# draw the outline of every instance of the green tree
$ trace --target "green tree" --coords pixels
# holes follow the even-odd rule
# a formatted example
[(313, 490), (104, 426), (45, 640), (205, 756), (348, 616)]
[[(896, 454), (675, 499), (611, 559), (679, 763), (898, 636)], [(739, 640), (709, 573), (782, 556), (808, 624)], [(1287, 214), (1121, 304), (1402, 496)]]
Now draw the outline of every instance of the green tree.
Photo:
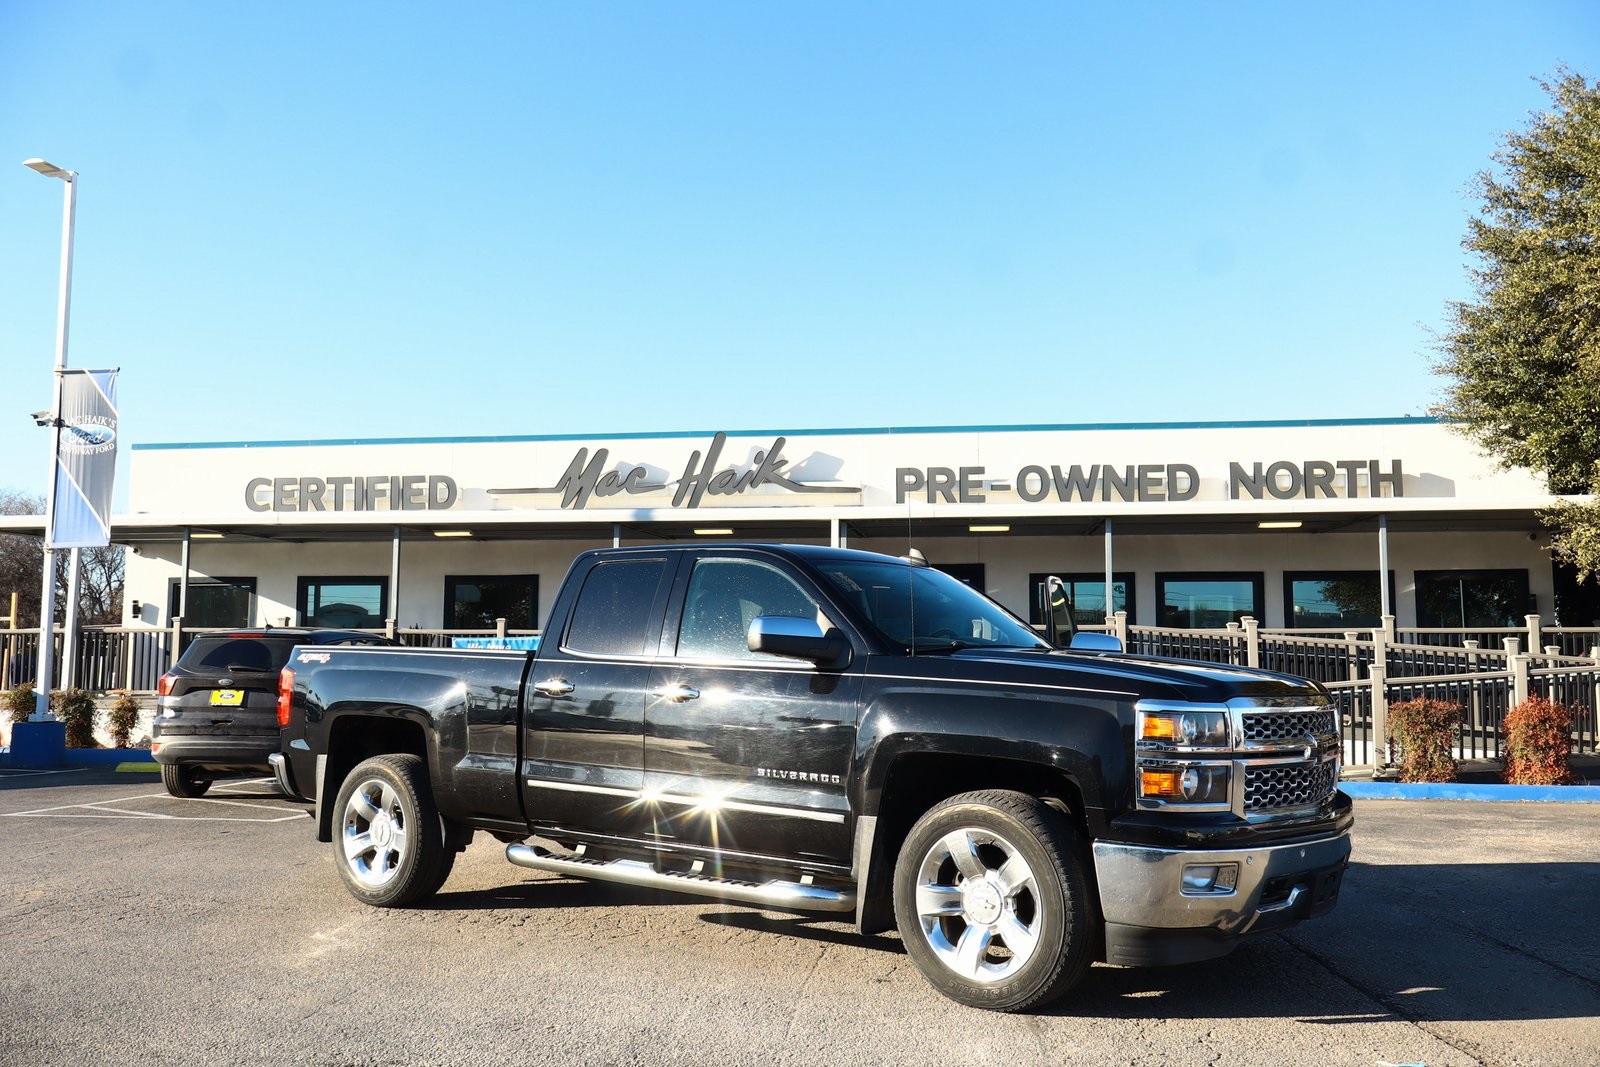
[[(1541, 85), (1550, 97), (1550, 109), (1532, 115), (1526, 129), (1510, 132), (1492, 158), (1498, 167), (1477, 174), (1473, 186), (1482, 203), (1462, 244), (1477, 260), (1470, 269), (1477, 299), (1449, 305), (1449, 325), (1438, 341), (1442, 357), (1433, 369), (1452, 379), (1434, 413), (1457, 421), (1458, 428), (1507, 465), (1523, 466), (1543, 476), (1552, 494), (1585, 495), (1600, 492), (1600, 86), (1565, 68)], [(1555, 531), (1553, 554), (1573, 564), (1582, 578), (1600, 572), (1600, 503), (1568, 500), (1540, 515)]]

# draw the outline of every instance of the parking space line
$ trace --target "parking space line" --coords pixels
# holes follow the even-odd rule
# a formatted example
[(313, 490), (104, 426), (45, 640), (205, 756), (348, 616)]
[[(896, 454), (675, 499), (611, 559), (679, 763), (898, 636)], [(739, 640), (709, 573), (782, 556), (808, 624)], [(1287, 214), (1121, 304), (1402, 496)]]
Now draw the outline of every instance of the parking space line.
[[(214, 821), (276, 823), (311, 817), (304, 810), (272, 818), (251, 818), (231, 816), (187, 816), (118, 808), (110, 806), (145, 799), (177, 799), (164, 792), (144, 794), (98, 802), (83, 802), (15, 812), (2, 812), (0, 816), (9, 817), (105, 818), (118, 819), (134, 818), (173, 821)], [(265, 806), (248, 802), (213, 799), (199, 801), (208, 804), (221, 804), (257, 809)], [(64, 814), (83, 810), (87, 814)]]
[[(28, 812), (0, 813), (0, 817), (62, 818), (71, 819), (141, 819), (155, 821), (216, 821), (267, 824), (284, 822), (310, 817), (309, 813), (299, 812), (284, 816), (266, 819), (222, 816), (178, 816), (144, 812), (117, 813), (117, 809), (98, 809), (91, 805), (69, 805), (62, 808)], [(84, 809), (86, 814), (66, 813), (73, 808)]]

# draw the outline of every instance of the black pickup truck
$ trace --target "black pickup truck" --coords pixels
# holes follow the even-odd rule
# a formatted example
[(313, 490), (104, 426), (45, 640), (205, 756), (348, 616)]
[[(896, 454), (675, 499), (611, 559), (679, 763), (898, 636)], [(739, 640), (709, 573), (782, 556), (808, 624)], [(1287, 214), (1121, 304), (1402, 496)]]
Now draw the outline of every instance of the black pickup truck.
[(1004, 1011), (1035, 1007), (1073, 987), (1095, 959), (1130, 965), (1181, 963), (1225, 954), (1243, 934), (1278, 929), (1332, 907), (1350, 854), (1351, 801), (1337, 788), (1341, 749), (1334, 706), (1316, 683), (1261, 671), (1057, 647), (993, 601), (921, 561), (819, 546), (703, 545), (595, 550), (577, 557), (556, 599), (539, 648), (527, 653), (320, 647), (297, 648), (282, 675), (278, 708), (284, 748), (274, 763), (285, 792), (314, 798), (317, 839), (331, 842), (339, 875), (356, 898), (376, 906), (408, 906), (436, 892), (477, 830), (503, 841), (511, 863), (543, 871), (714, 896), (763, 907), (850, 915), (864, 935), (897, 927), (907, 952), (934, 987), (962, 1003)]

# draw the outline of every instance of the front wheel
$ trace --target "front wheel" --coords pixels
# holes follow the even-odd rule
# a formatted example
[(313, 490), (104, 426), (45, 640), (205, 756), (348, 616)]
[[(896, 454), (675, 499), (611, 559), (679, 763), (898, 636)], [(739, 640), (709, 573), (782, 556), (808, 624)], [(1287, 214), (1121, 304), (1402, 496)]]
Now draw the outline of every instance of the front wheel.
[(1013, 791), (987, 790), (954, 796), (931, 809), (915, 824), (900, 851), (893, 879), (896, 920), (906, 950), (930, 984), (950, 998), (967, 1005), (1001, 1011), (1017, 1011), (1041, 1005), (1065, 993), (1083, 977), (1093, 957), (1093, 908), (1075, 829), (1061, 813), (1033, 797)]
[(422, 760), (415, 755), (389, 754), (371, 758), (351, 770), (339, 792), (335, 808), (339, 820), (334, 842), (339, 873), (347, 888), (359, 900), (377, 907), (400, 907), (414, 904), (434, 894), (447, 878), (454, 861), (454, 852), (445, 848), (440, 817), (433, 800)]
[(161, 764), (161, 777), (164, 786), (171, 796), (183, 798), (198, 798), (207, 793), (213, 783), (210, 779), (202, 777), (197, 768), (180, 764)]

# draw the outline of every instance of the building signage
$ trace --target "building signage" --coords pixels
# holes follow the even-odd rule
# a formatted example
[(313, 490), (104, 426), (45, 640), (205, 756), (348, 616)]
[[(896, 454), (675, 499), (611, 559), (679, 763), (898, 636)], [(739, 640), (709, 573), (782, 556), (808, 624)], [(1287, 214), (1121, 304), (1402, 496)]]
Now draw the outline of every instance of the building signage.
[(445, 475), (398, 474), (394, 475), (250, 478), (245, 490), (245, 505), (253, 512), (448, 510), (460, 496), (455, 480)]
[[(1198, 470), (1188, 463), (1119, 465), (1023, 465), (1012, 480), (990, 480), (985, 467), (902, 467), (895, 470), (896, 504), (919, 496), (928, 503), (977, 504), (988, 502), (988, 495), (1013, 492), (1025, 502), (1118, 501), (1129, 502), (1188, 501), (1198, 496), (1201, 480)], [(1229, 463), (1228, 499), (1291, 499), (1380, 497), (1385, 486), (1393, 497), (1404, 495), (1401, 461), (1359, 460)]]
[[(674, 492), (671, 507), (698, 508), (706, 497), (737, 496), (766, 485), (797, 494), (858, 493), (860, 488), (809, 484), (797, 480), (786, 469), (790, 461), (782, 455), (787, 438), (777, 436), (769, 448), (755, 450), (750, 466), (742, 470), (732, 467), (717, 469), (728, 435), (718, 431), (703, 454), (699, 449), (692, 451)], [(650, 469), (639, 464), (608, 471), (609, 449), (599, 448), (592, 454), (587, 447), (579, 449), (556, 484), (548, 488), (490, 490), (495, 496), (534, 493), (560, 493), (562, 509), (584, 509), (593, 498), (664, 493), (673, 483), (652, 481)]]
[[(953, 505), (994, 503), (1009, 499), (1026, 503), (1181, 502), (1225, 494), (1225, 499), (1267, 501), (1399, 497), (1405, 495), (1401, 460), (1362, 459), (1227, 462), (1225, 484), (1216, 471), (1208, 483), (1196, 465), (1181, 462), (1125, 464), (1023, 464), (1008, 477), (993, 477), (986, 466), (906, 466), (893, 469), (894, 504), (910, 501)], [(705, 447), (692, 449), (678, 479), (660, 468), (638, 463), (613, 465), (610, 448), (579, 447), (553, 485), (486, 490), (491, 497), (544, 496), (566, 511), (628, 505), (629, 498), (655, 496), (681, 510), (750, 495), (762, 503), (789, 495), (862, 494), (862, 487), (809, 482), (797, 476), (784, 452), (788, 439), (776, 436), (769, 446), (754, 448), (746, 465), (723, 464), (727, 434), (718, 432)], [(381, 474), (250, 478), (244, 489), (245, 505), (253, 512), (293, 513), (450, 510), (462, 499), (457, 480), (444, 474)]]

